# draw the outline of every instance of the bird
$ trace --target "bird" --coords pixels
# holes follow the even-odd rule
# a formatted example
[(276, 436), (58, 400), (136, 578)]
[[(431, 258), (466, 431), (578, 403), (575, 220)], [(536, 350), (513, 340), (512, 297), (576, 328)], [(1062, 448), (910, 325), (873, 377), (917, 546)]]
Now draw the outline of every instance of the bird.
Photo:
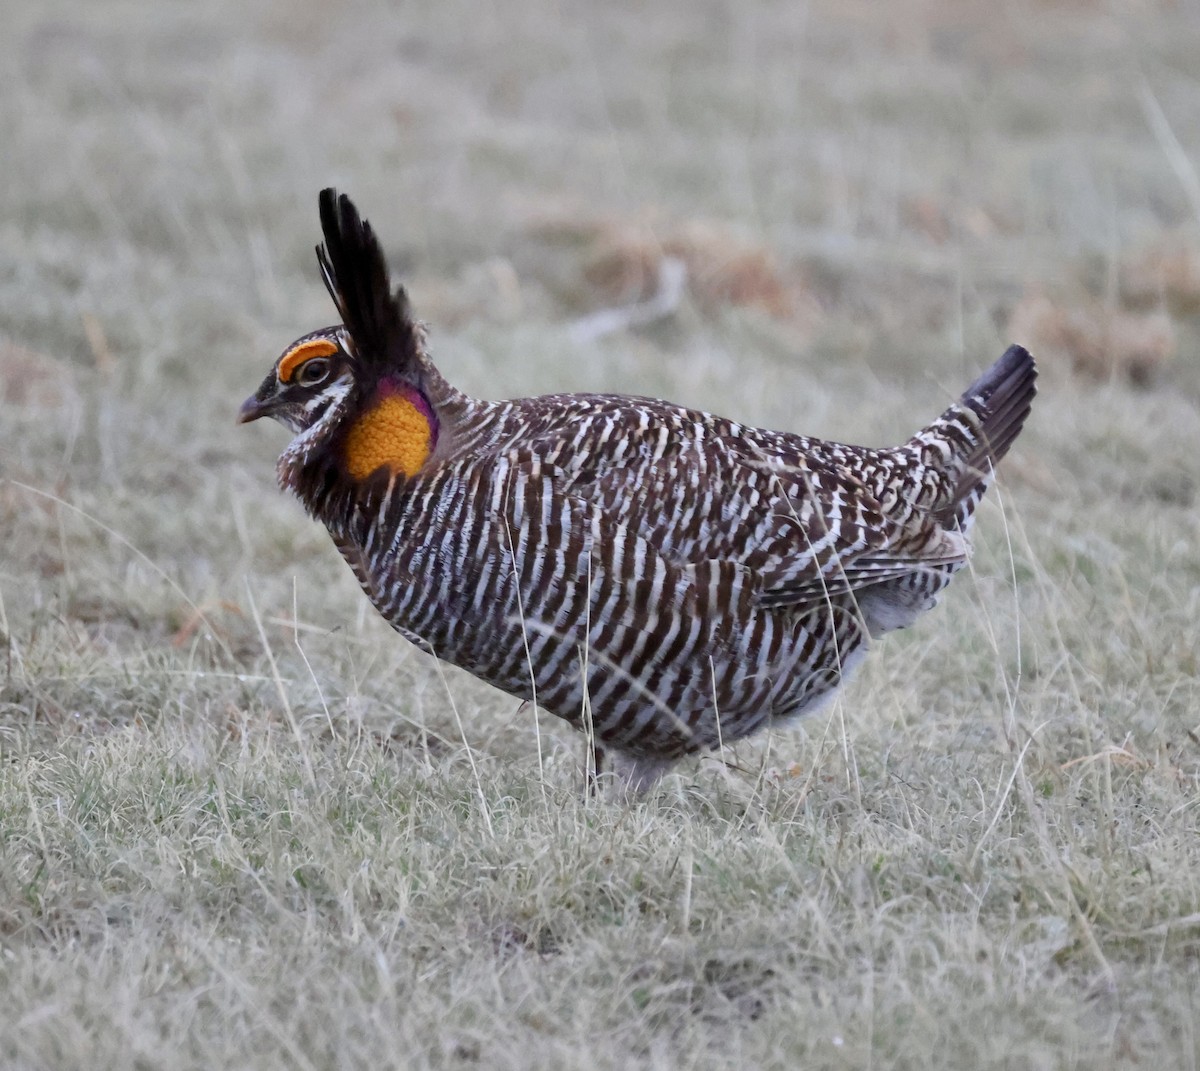
[(595, 749), (595, 771), (608, 767), (618, 785), (640, 795), (680, 758), (713, 750), (815, 710), (847, 680), (879, 636), (913, 624), (968, 559), (974, 513), (1031, 410), (1037, 372), (1031, 353), (1014, 344), (934, 421), (894, 448), (867, 448), (756, 427), (664, 400), (607, 393), (562, 393), (499, 401), (479, 400), (450, 385), (429, 356), (427, 328), (414, 318), (404, 286), (393, 287), (380, 241), (349, 197), (327, 188), (318, 195), (323, 242), (316, 247), (319, 270), (342, 322), (308, 333), (287, 346), (238, 415), (241, 423), (271, 416), (294, 435), (277, 462), (277, 479), (326, 529), (370, 601), (393, 629), (420, 649), (584, 730)]

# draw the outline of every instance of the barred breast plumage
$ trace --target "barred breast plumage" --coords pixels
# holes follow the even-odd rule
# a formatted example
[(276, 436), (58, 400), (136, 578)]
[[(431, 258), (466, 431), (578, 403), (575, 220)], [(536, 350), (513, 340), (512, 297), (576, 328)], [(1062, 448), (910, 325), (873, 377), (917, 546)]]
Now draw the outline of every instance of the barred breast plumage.
[(898, 448), (868, 449), (755, 428), (662, 401), (613, 395), (561, 395), (497, 402), (475, 400), (449, 385), (431, 362), (402, 288), (393, 292), (378, 241), (347, 198), (326, 189), (319, 198), (325, 242), (318, 261), (343, 323), (305, 336), (288, 347), (241, 413), (242, 421), (273, 415), (296, 434), (279, 461), (279, 478), (328, 529), (371, 601), (396, 630), (423, 649), (594, 734), (633, 785), (645, 786), (670, 760), (746, 736), (764, 725), (810, 711), (844, 681), (874, 636), (911, 624), (965, 562), (974, 511), (1030, 410), (1036, 373), (1031, 355), (1014, 345), (940, 417)]

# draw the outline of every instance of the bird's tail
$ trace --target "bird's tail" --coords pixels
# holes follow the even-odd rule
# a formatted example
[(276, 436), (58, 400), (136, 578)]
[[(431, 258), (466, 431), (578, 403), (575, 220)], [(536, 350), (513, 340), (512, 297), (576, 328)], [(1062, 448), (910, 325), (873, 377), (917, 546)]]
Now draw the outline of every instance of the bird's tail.
[(913, 440), (926, 446), (935, 439), (950, 446), (953, 457), (947, 473), (952, 476), (933, 511), (934, 518), (943, 525), (967, 530), (976, 507), (992, 482), (995, 467), (1008, 451), (1029, 415), (1036, 388), (1037, 372), (1033, 356), (1021, 346), (1013, 345), (965, 391), (961, 399)]

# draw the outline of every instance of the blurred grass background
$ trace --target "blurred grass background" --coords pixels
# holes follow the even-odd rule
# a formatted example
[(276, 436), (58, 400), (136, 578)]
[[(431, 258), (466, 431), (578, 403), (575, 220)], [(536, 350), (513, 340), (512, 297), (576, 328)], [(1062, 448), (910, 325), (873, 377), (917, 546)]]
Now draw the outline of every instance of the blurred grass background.
[[(0, 1060), (8, 1067), (935, 1067), (1196, 1067), (1198, 1048), (1200, 621), (1200, 361), (1200, 9), (1191, 3), (843, 3), (479, 4), (6, 2), (0, 11), (0, 639)], [(377, 620), (322, 532), (273, 488), (282, 429), (233, 427), (235, 411), (288, 341), (334, 317), (315, 268), (317, 189), (347, 190), (377, 227), (452, 380), (483, 396), (598, 389), (657, 394), (756, 423), (875, 445), (906, 438), (1014, 340), (1034, 348), (1044, 373), (1034, 415), (981, 519), (975, 567), (911, 633), (888, 638), (831, 712), (737, 751), (735, 769), (687, 763), (652, 798), (626, 808), (580, 798), (580, 739), (406, 646)], [(684, 301), (649, 326), (580, 340), (581, 320), (652, 296), (664, 256), (687, 266)]]

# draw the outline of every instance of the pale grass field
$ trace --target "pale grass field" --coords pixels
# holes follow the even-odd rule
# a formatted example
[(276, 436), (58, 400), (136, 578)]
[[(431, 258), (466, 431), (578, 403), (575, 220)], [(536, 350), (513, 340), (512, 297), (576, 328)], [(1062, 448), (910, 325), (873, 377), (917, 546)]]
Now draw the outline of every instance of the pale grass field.
[[(580, 737), (403, 644), (371, 611), (323, 533), (273, 487), (281, 428), (233, 426), (235, 411), (287, 341), (334, 318), (315, 271), (316, 190), (330, 183), (353, 193), (405, 273), (446, 374), (479, 395), (599, 388), (659, 394), (776, 427), (877, 444), (906, 438), (1004, 349), (1011, 310), (1037, 287), (1065, 308), (1122, 309), (1121, 265), (1164, 249), (1200, 256), (1200, 13), (1193, 4), (710, 3), (501, 5), (8, 3), (0, 36), (0, 630), (0, 1066), (7, 1068), (625, 1068), (630, 1067), (1195, 1068), (1200, 1047), (1200, 414), (1197, 304), (1165, 287), (1134, 313), (1170, 312), (1178, 353), (1144, 386), (1084, 379), (1047, 352), (1034, 416), (981, 516), (976, 561), (916, 629), (888, 638), (830, 710), (716, 760), (684, 764), (645, 800), (626, 806), (582, 796)], [(791, 316), (691, 299), (664, 323), (582, 344), (569, 341), (574, 319), (615, 299), (586, 275), (597, 232), (625, 222), (661, 236), (695, 221), (770, 254), (802, 298)]]

